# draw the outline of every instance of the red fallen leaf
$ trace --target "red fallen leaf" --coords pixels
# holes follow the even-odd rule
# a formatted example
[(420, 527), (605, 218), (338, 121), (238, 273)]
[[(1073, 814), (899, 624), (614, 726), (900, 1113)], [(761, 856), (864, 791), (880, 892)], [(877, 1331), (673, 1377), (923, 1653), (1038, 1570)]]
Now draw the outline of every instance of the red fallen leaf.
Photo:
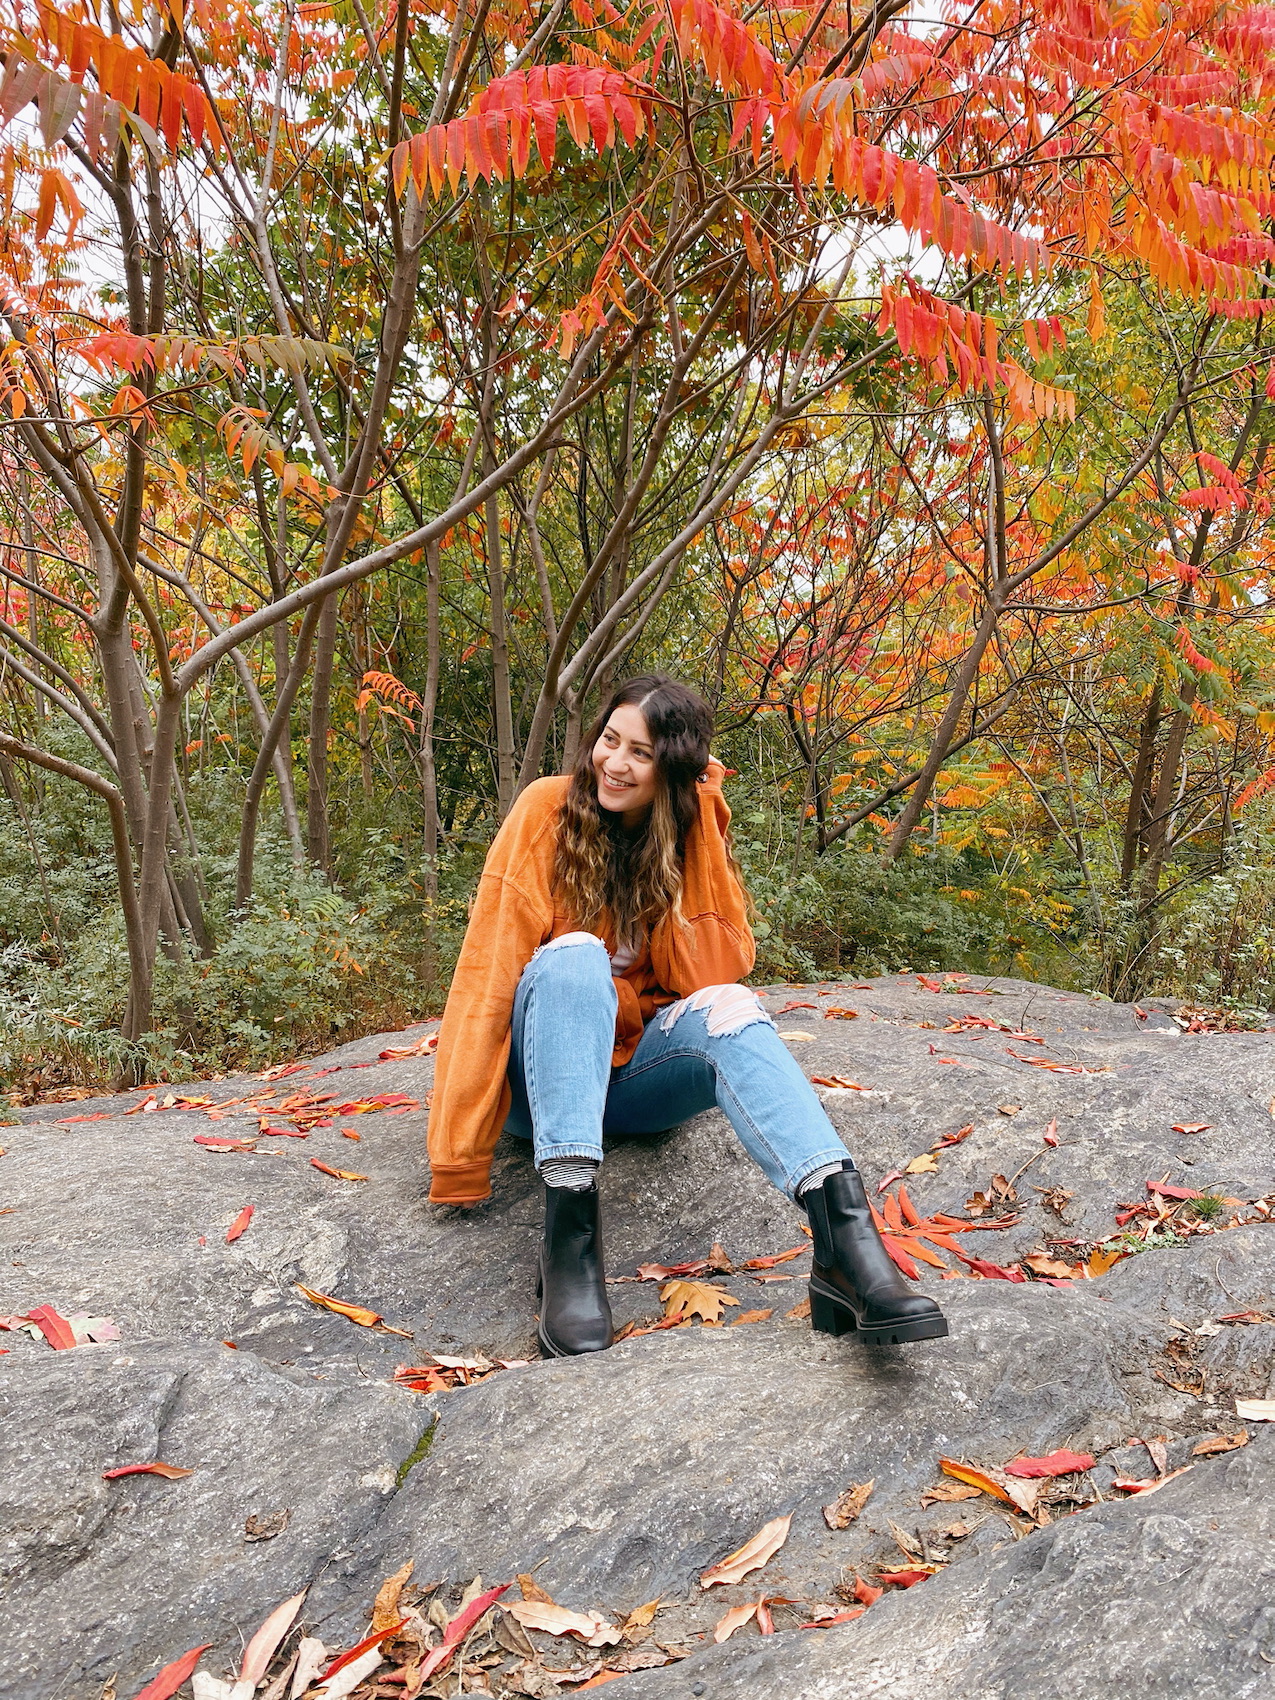
[(773, 1617), (767, 1600), (763, 1598), (758, 1601), (756, 1610), (755, 1619), (759, 1632), (763, 1636), (774, 1635)]
[(441, 1643), (429, 1653), (420, 1668), (418, 1683), (423, 1687), (434, 1674), (448, 1663), (468, 1632), (512, 1584), (504, 1584), (489, 1590), (478, 1596), (447, 1624)]
[(878, 1195), (881, 1193), (895, 1181), (903, 1178), (904, 1173), (902, 1169), (895, 1168), (887, 1173), (878, 1184), (876, 1190)]
[(768, 1269), (787, 1262), (801, 1255), (810, 1249), (808, 1246), (799, 1246), (783, 1253), (770, 1256), (755, 1258), (742, 1263), (738, 1266), (740, 1270), (751, 1270)]
[(939, 993), (943, 990), (942, 985), (938, 982), (919, 973), (916, 977), (919, 983), (923, 988), (932, 992)]
[(935, 1573), (933, 1569), (905, 1568), (900, 1570), (878, 1572), (879, 1579), (883, 1584), (890, 1585), (905, 1589), (927, 1579)]
[(915, 1264), (897, 1239), (888, 1233), (883, 1233), (882, 1239), (891, 1258), (899, 1269), (911, 1280), (919, 1281), (919, 1273)]
[(865, 1609), (869, 1607), (882, 1597), (884, 1589), (880, 1587), (875, 1587), (865, 1581), (857, 1575), (853, 1592), (854, 1597)]
[(1200, 1123), (1192, 1123), (1174, 1124), (1172, 1131), (1182, 1134), (1196, 1134), (1211, 1130), (1212, 1124)]
[(194, 1144), (214, 1149), (226, 1151), (234, 1150), (243, 1151), (255, 1151), (255, 1140), (243, 1140), (225, 1137), (205, 1135), (196, 1135), (193, 1140)]
[(405, 1618), (385, 1629), (375, 1632), (344, 1653), (335, 1658), (323, 1673), (320, 1682), (326, 1683), (337, 1673), (383, 1641), (398, 1633), (410, 1620)]
[(1056, 1118), (1052, 1118), (1042, 1137), (1044, 1142), (1047, 1146), (1056, 1147), (1059, 1143), (1057, 1135), (1057, 1123)]
[(1148, 1181), (1145, 1188), (1148, 1192), (1161, 1197), (1179, 1201), (1184, 1201), (1197, 1199), (1203, 1196), (1201, 1192), (1194, 1189), (1179, 1187)]
[(193, 1648), (176, 1660), (162, 1668), (157, 1674), (136, 1696), (136, 1700), (170, 1700), (191, 1676), (200, 1657), (213, 1644), (209, 1643)]
[(942, 1135), (930, 1149), (934, 1151), (948, 1149), (957, 1145), (967, 1139), (973, 1131), (974, 1124), (970, 1122), (955, 1132)]
[(1020, 1457), (1003, 1466), (1004, 1474), (1024, 1478), (1048, 1478), (1092, 1469), (1096, 1460), (1092, 1455), (1060, 1450), (1041, 1457)]
[(1015, 1282), (1026, 1282), (1026, 1276), (1020, 1268), (1008, 1268), (983, 1259), (977, 1258), (958, 1250), (956, 1254), (966, 1265), (984, 1278), (1005, 1280)]
[(273, 1126), (263, 1126), (258, 1137), (290, 1137), (302, 1139), (308, 1138), (308, 1132), (304, 1131)]
[(710, 1259), (699, 1259), (672, 1266), (667, 1266), (654, 1263), (648, 1263), (637, 1266), (637, 1277), (642, 1281), (661, 1281), (698, 1275), (707, 1272), (710, 1267)]
[(865, 1607), (842, 1610), (826, 1618), (816, 1619), (797, 1626), (802, 1629), (823, 1628), (853, 1620), (863, 1615)]
[(815, 1003), (810, 1002), (792, 1001), (781, 1007), (776, 1013), (781, 1015), (797, 1009), (818, 1009), (819, 1006)]
[(246, 1230), (255, 1212), (255, 1206), (247, 1205), (240, 1212), (227, 1232), (226, 1237), (226, 1243), (232, 1243), (240, 1237)]
[(78, 1115), (59, 1119), (55, 1125), (65, 1126), (95, 1121), (99, 1119), (109, 1119), (110, 1112), (97, 1112), (90, 1114)]
[(1149, 1493), (1155, 1491), (1173, 1479), (1193, 1469), (1195, 1465), (1186, 1465), (1162, 1475), (1147, 1480), (1123, 1477), (1115, 1477), (1110, 1485), (1116, 1489), (1132, 1495)]
[(278, 1065), (263, 1072), (257, 1077), (264, 1082), (285, 1077), (300, 1072), (304, 1072), (308, 1065), (302, 1062), (296, 1062), (290, 1064)]
[(400, 1060), (405, 1058), (429, 1055), (436, 1049), (439, 1037), (438, 1032), (423, 1035), (415, 1044), (404, 1047), (393, 1047), (379, 1052), (379, 1060)]
[(903, 1219), (908, 1225), (915, 1227), (922, 1225), (922, 1219), (913, 1204), (905, 1186), (900, 1186), (897, 1197), (898, 1203)]
[(28, 1312), (25, 1319), (37, 1327), (54, 1350), (73, 1349), (77, 1344), (73, 1329), (69, 1321), (54, 1310), (51, 1306), (43, 1305)]
[(102, 1472), (102, 1479), (107, 1481), (138, 1474), (153, 1474), (169, 1480), (181, 1479), (194, 1473), (192, 1469), (171, 1465), (161, 1461), (152, 1461), (144, 1463), (123, 1466)]

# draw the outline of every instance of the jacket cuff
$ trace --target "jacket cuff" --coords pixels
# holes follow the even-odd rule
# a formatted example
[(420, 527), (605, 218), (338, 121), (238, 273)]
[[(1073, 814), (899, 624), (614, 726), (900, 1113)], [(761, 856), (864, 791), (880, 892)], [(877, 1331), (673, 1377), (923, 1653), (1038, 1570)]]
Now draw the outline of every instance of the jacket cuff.
[(491, 1196), (490, 1169), (490, 1158), (463, 1163), (431, 1165), (431, 1186), (429, 1201), (436, 1204), (463, 1205), (482, 1203)]

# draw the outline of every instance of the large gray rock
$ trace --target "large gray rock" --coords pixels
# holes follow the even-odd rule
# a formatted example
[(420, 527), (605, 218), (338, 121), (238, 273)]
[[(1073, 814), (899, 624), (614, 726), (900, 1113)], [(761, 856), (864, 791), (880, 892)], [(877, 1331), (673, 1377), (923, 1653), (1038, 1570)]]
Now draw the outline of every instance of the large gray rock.
[[(1275, 1230), (1259, 1225), (1128, 1260), (1099, 1281), (1067, 1289), (923, 1276), (952, 1318), (950, 1339), (895, 1352), (824, 1339), (785, 1315), (804, 1297), (804, 1254), (763, 1284), (741, 1274), (725, 1284), (742, 1309), (774, 1308), (770, 1322), (649, 1334), (593, 1359), (526, 1365), (465, 1390), (423, 1398), (392, 1385), (393, 1366), (438, 1351), (534, 1358), (532, 1270), (542, 1201), (526, 1148), (501, 1142), (492, 1204), (468, 1213), (428, 1205), (423, 1110), (339, 1117), (304, 1140), (262, 1138), (257, 1155), (196, 1146), (194, 1135), (255, 1133), (258, 1121), (177, 1109), (125, 1116), (135, 1096), (26, 1110), (0, 1161), (1, 1315), (39, 1305), (116, 1318), (122, 1340), (62, 1354), (14, 1332), (0, 1361), (0, 1473), (8, 1608), (0, 1619), (0, 1696), (10, 1700), (95, 1700), (113, 1672), (124, 1700), (162, 1663), (203, 1640), (219, 1673), (272, 1605), (312, 1581), (304, 1622), (335, 1646), (358, 1638), (379, 1579), (411, 1557), (419, 1579), (502, 1581), (530, 1567), (564, 1604), (620, 1610), (662, 1595), (658, 1641), (693, 1648), (727, 1606), (765, 1590), (798, 1602), (776, 1613), (782, 1631), (630, 1679), (616, 1693), (788, 1696), (916, 1695), (945, 1659), (972, 1695), (1084, 1693), (1021, 1648), (1047, 1618), (1054, 1573), (1083, 1610), (1093, 1672), (1126, 1669), (1152, 1693), (1175, 1657), (1215, 1695), (1256, 1693), (1239, 1653), (1218, 1658), (1201, 1624), (1213, 1609), (1237, 1646), (1258, 1635), (1227, 1592), (1253, 1553), (1266, 1502), (1240, 1488), (1260, 1449), (1209, 1460), (1144, 1502), (1110, 1503), (1032, 1534), (985, 1500), (964, 1539), (941, 1534), (964, 1507), (918, 1505), (943, 1453), (991, 1463), (1064, 1445), (1106, 1454), (1094, 1481), (1152, 1470), (1138, 1437), (1165, 1436), (1175, 1466), (1203, 1433), (1234, 1424), (1234, 1397), (1268, 1392), (1275, 1326), (1218, 1325), (1220, 1314), (1273, 1307)], [(1248, 1198), (1271, 1192), (1275, 1040), (1268, 1034), (1183, 1035), (1169, 1016), (1001, 980), (984, 996), (945, 994), (894, 977), (863, 988), (779, 989), (767, 1001), (808, 1073), (849, 1078), (868, 1090), (824, 1088), (828, 1109), (871, 1181), (971, 1122), (974, 1132), (908, 1183), (919, 1208), (955, 1211), (996, 1173), (1018, 1177), (1020, 1223), (964, 1238), (971, 1252), (1001, 1262), (1057, 1239), (1096, 1239), (1153, 1178)], [(718, 1239), (736, 1261), (804, 1244), (798, 1211), (767, 1187), (716, 1112), (669, 1136), (617, 1145), (603, 1176), (610, 1272), (702, 1255)], [(1163, 1610), (1142, 1663), (1120, 1666), (1139, 1594), (1127, 1574), (1158, 1516), (1217, 1493), (1213, 1548)], [(952, 1564), (946, 1573), (833, 1632), (789, 1630), (858, 1568), (901, 1555), (893, 1528)], [(271, 1085), (353, 1098), (397, 1091), (424, 1105), (433, 1073), (429, 1059), (379, 1060), (385, 1037), (356, 1042)], [(791, 1537), (759, 1579), (703, 1594), (697, 1575), (772, 1517), (792, 1512)], [(415, 1339), (358, 1327), (305, 1301), (297, 1282), (372, 1308)], [(833, 1534), (819, 1509), (853, 1480), (878, 1483), (861, 1521)], [(143, 1476), (103, 1483), (102, 1470), (158, 1456), (196, 1471), (176, 1483)], [(611, 1288), (619, 1321), (657, 1313), (655, 1288), (628, 1280)], [(244, 1520), (288, 1509), (284, 1534), (246, 1543)], [(263, 1087), (239, 1078), (199, 1088), (221, 1102)], [(983, 1028), (942, 1029), (972, 1013), (1045, 1043)], [(225, 1229), (246, 1203), (256, 1207), (248, 1233), (226, 1246)], [(1071, 1192), (1062, 1222), (1031, 1187)], [(370, 1178), (342, 1183), (312, 1168), (309, 1157)], [(1181, 1552), (1203, 1554), (1193, 1509)], [(858, 1019), (824, 1019), (823, 1009), (849, 1005)], [(1178, 1574), (1144, 1558), (1147, 1578)], [(886, 1657), (896, 1638), (913, 1664)]]

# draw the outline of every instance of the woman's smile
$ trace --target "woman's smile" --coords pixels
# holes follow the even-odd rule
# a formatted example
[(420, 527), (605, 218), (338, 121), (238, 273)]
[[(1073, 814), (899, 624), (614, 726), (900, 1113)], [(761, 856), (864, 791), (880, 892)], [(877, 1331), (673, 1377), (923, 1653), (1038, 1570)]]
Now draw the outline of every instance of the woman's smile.
[(654, 799), (657, 782), (657, 769), (652, 738), (644, 717), (635, 705), (624, 704), (614, 710), (594, 747), (592, 758), (599, 805), (610, 812), (620, 814), (629, 825), (637, 825), (645, 815)]

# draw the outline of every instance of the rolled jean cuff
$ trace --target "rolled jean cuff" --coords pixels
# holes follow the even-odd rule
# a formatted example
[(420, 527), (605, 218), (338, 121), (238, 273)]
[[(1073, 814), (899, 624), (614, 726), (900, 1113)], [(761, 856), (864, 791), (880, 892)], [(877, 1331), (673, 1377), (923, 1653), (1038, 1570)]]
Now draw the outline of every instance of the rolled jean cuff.
[(537, 1171), (548, 1161), (566, 1159), (587, 1159), (599, 1164), (603, 1161), (604, 1154), (602, 1145), (579, 1142), (537, 1146), (535, 1157)]
[(790, 1200), (797, 1203), (799, 1189), (805, 1180), (820, 1169), (835, 1163), (849, 1164), (851, 1168), (856, 1167), (849, 1152), (843, 1145), (835, 1148), (830, 1148), (806, 1160), (785, 1182), (784, 1189)]

